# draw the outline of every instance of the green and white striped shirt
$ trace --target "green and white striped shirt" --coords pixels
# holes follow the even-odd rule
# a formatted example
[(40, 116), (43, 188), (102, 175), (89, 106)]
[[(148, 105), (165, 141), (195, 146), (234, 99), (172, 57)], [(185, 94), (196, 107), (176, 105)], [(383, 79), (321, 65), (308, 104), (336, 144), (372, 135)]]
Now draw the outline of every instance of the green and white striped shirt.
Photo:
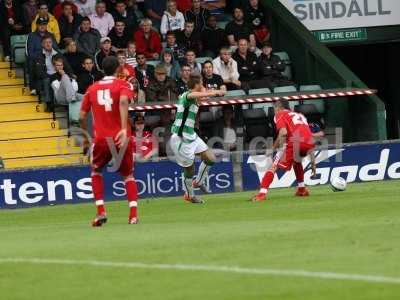
[(176, 117), (171, 130), (172, 133), (176, 134), (184, 139), (184, 141), (190, 142), (194, 141), (197, 137), (197, 133), (195, 132), (195, 128), (196, 116), (199, 108), (197, 104), (196, 99), (188, 99), (187, 97), (190, 91), (188, 91), (179, 96), (179, 99), (177, 104), (177, 108)]

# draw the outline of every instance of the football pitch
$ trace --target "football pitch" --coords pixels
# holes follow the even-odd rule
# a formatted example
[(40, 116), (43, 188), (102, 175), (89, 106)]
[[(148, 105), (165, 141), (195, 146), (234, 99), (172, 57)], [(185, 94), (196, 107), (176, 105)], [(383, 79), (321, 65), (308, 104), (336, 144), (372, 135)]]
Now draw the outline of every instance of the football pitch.
[(333, 194), (329, 186), (311, 187), (311, 197), (303, 199), (293, 197), (294, 189), (271, 190), (268, 202), (252, 204), (246, 201), (253, 193), (220, 194), (203, 197), (208, 202), (204, 205), (185, 204), (180, 198), (142, 200), (139, 205), (140, 225), (127, 225), (127, 202), (107, 203), (109, 221), (103, 228), (90, 228), (89, 223), (95, 212), (94, 204), (67, 205), (19, 210), (0, 210), (0, 300), (28, 299), (32, 300), (61, 299), (158, 299), (167, 300), (228, 299), (305, 299), (309, 300), (346, 299), (398, 299), (400, 295), (400, 181), (349, 184), (347, 191)]

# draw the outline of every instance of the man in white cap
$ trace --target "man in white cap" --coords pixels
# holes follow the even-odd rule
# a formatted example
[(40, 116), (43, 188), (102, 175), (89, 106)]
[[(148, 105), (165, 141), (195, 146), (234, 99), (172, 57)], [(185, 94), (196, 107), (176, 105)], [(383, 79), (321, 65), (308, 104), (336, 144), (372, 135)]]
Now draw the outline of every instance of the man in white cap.
[(103, 59), (108, 56), (115, 56), (115, 52), (113, 51), (112, 50), (111, 39), (108, 37), (102, 37), (100, 41), (100, 49), (95, 55), (95, 64), (98, 71), (103, 72), (102, 65)]

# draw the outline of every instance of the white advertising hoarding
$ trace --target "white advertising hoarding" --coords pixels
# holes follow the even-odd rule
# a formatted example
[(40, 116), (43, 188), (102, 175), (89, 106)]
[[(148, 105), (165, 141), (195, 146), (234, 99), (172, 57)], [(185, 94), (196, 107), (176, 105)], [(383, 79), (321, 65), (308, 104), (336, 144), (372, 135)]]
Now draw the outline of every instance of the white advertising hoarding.
[(400, 24), (400, 0), (280, 0), (309, 30), (314, 31), (319, 30), (336, 29), (379, 26), (396, 25)]

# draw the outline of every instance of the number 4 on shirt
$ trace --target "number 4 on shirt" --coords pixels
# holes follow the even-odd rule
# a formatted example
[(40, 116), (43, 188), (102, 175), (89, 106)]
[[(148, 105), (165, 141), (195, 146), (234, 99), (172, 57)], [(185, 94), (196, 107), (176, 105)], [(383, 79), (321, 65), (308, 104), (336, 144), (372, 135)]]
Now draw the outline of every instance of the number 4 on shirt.
[(98, 104), (100, 105), (104, 105), (105, 109), (105, 111), (109, 112), (113, 110), (112, 109), (113, 100), (111, 97), (110, 90), (108, 89), (104, 90), (98, 90), (97, 92), (97, 96)]

